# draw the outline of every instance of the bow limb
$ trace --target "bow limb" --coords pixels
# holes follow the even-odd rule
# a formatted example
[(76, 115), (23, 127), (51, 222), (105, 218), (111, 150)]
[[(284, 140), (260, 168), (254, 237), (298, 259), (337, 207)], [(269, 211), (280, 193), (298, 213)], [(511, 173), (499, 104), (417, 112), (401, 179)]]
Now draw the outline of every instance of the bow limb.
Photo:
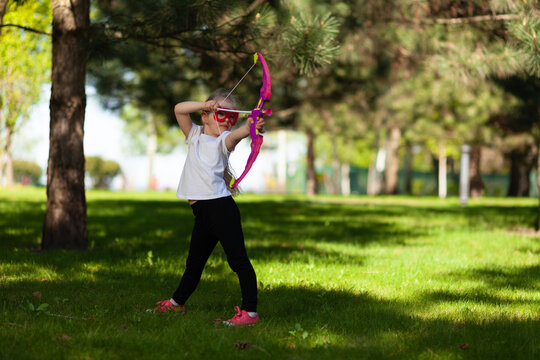
[(263, 137), (256, 128), (258, 119), (266, 115), (270, 116), (272, 113), (271, 109), (262, 110), (265, 102), (270, 100), (271, 96), (271, 80), (269, 70), (264, 57), (258, 51), (254, 57), (254, 62), (260, 61), (263, 73), (262, 76), (262, 85), (260, 90), (260, 94), (258, 102), (256, 106), (251, 112), (249, 116), (252, 120), (252, 123), (250, 127), (251, 147), (251, 151), (246, 164), (244, 171), (238, 179), (232, 178), (230, 185), (231, 189), (234, 189), (248, 173), (256, 159), (258, 155), (263, 142)]

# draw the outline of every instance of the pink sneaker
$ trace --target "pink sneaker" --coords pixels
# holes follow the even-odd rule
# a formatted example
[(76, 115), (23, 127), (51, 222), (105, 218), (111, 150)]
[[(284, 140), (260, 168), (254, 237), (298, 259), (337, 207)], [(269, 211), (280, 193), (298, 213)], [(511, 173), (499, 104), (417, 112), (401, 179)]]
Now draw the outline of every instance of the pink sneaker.
[(157, 312), (172, 312), (183, 313), (184, 311), (183, 307), (182, 305), (178, 306), (174, 305), (170, 300), (163, 300), (165, 301), (160, 301), (156, 303), (157, 307), (152, 311)]
[(247, 311), (243, 310), (241, 310), (237, 305), (234, 310), (238, 312), (234, 316), (234, 317), (228, 320), (222, 322), (226, 325), (233, 326), (246, 326), (253, 325), (257, 323), (259, 319), (258, 314), (254, 317), (250, 316)]

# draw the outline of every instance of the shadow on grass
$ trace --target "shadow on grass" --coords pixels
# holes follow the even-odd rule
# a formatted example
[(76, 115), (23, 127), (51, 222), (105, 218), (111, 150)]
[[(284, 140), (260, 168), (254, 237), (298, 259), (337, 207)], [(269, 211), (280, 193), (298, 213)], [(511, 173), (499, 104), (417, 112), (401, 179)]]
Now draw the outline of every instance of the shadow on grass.
[[(53, 318), (60, 328), (65, 325), (69, 331), (93, 336), (93, 341), (81, 340), (76, 348), (83, 353), (91, 346), (98, 349), (117, 344), (109, 350), (109, 354), (138, 351), (139, 358), (160, 358), (177, 351), (189, 354), (189, 348), (204, 358), (218, 355), (225, 359), (262, 357), (255, 347), (242, 353), (233, 346), (241, 339), (264, 349), (273, 358), (303, 358), (334, 359), (366, 358), (370, 359), (409, 358), (534, 359), (540, 356), (540, 347), (536, 341), (540, 328), (540, 321), (528, 319), (471, 319), (423, 318), (414, 314), (427, 298), (433, 302), (459, 301), (474, 302), (497, 301), (488, 297), (472, 297), (464, 298), (450, 292), (423, 294), (420, 299), (407, 301), (378, 299), (367, 294), (305, 287), (276, 286), (260, 291), (260, 305), (261, 323), (251, 329), (230, 329), (212, 325), (212, 319), (229, 315), (233, 306), (237, 304), (238, 289), (235, 281), (216, 275), (209, 280), (203, 281), (187, 305), (188, 313), (174, 322), (169, 315), (148, 314), (143, 310), (155, 302), (157, 283), (150, 270), (144, 275), (133, 275), (120, 269), (98, 271), (94, 282), (67, 280), (47, 282), (20, 281), (3, 287), (3, 299), (11, 315), (7, 320), (14, 323), (28, 319), (28, 310), (22, 310), (22, 300), (31, 300), (30, 290), (43, 292), (43, 300), (51, 303), (51, 312), (83, 318), (93, 317), (92, 321), (75, 322), (65, 319)], [(44, 326), (51, 318), (44, 316), (35, 316), (28, 326)], [(24, 342), (15, 331), (7, 334), (3, 341)], [(54, 304), (53, 297), (66, 297), (70, 299), (68, 303)], [(182, 333), (190, 335), (188, 344), (176, 335)], [(130, 336), (130, 341), (116, 342), (117, 337)], [(515, 302), (509, 299), (504, 305), (510, 305)], [(128, 332), (117, 329), (140, 329)], [(140, 348), (139, 343), (148, 344), (148, 347)], [(166, 282), (174, 281), (167, 277)]]

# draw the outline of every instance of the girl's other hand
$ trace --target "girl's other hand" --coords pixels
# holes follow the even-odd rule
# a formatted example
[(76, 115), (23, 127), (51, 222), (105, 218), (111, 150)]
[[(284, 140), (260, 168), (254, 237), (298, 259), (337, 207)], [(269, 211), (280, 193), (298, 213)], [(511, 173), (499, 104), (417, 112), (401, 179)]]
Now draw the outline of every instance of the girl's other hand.
[[(264, 127), (264, 118), (260, 117), (257, 122), (256, 127), (257, 131), (258, 129), (260, 133), (264, 133), (265, 132)], [(250, 118), (248, 118), (248, 123), (250, 127), (253, 122), (253, 120), (250, 116)]]

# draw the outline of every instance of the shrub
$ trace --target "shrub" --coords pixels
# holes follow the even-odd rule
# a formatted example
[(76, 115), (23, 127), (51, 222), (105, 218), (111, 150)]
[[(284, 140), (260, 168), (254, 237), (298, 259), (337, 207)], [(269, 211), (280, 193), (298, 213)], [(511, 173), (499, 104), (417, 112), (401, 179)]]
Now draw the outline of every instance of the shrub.
[(40, 178), (42, 174), (42, 170), (40, 166), (36, 163), (32, 161), (22, 160), (13, 160), (13, 173), (15, 181), (24, 185), (34, 184), (38, 184)]
[(110, 184), (114, 178), (121, 173), (121, 169), (119, 164), (117, 162), (109, 160), (105, 160), (100, 157), (86, 157), (86, 171), (92, 180), (93, 187), (105, 189), (110, 187)]

